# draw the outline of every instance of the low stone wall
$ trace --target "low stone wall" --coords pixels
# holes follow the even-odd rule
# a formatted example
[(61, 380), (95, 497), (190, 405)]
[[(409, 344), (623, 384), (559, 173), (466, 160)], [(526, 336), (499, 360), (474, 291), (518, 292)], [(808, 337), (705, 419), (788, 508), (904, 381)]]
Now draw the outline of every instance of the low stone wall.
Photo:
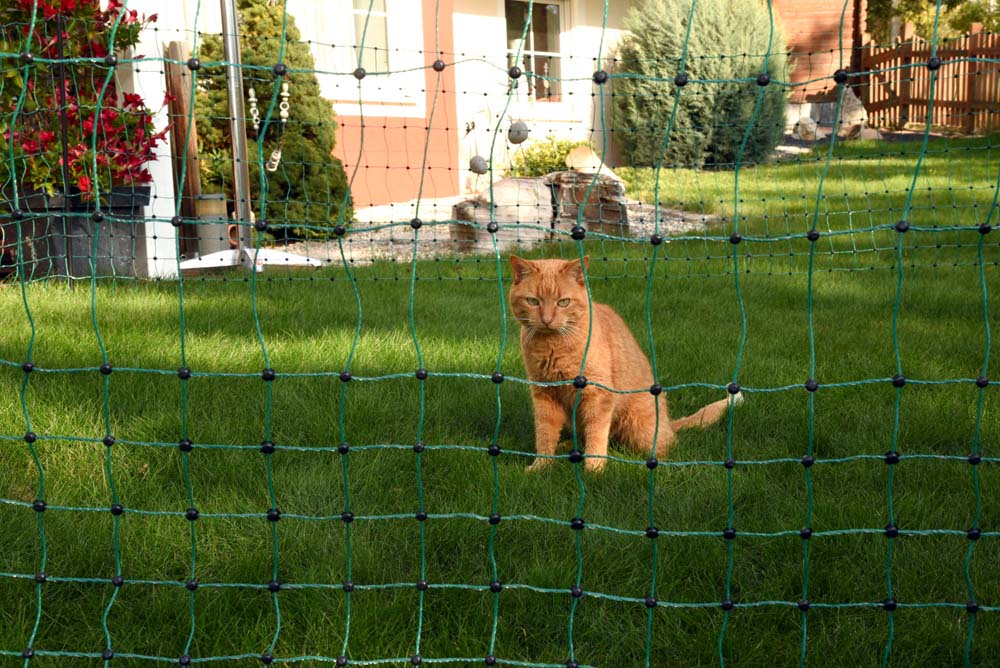
[[(505, 244), (532, 245), (536, 242), (555, 239), (557, 231), (568, 232), (579, 223), (587, 230), (615, 236), (629, 236), (628, 208), (624, 185), (620, 180), (601, 174), (596, 176), (572, 171), (564, 171), (537, 178), (514, 178), (498, 181), (492, 191), (458, 203), (452, 208), (455, 221), (466, 221), (486, 227), (492, 220), (501, 226), (497, 233), (498, 240)], [(457, 222), (451, 226), (451, 235), (459, 252), (481, 251), (484, 242), (491, 249), (490, 232)]]

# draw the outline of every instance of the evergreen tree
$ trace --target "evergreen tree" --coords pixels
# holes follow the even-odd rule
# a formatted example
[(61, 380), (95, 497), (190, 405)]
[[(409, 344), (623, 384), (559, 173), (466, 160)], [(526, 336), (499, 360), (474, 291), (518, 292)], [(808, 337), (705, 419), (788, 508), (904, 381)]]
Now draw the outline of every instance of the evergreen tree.
[[(261, 161), (258, 157), (258, 142), (262, 143), (262, 159), (265, 164), (273, 151), (281, 145), (282, 156), (276, 172), (263, 171), (267, 186), (267, 209), (263, 216), (271, 224), (293, 226), (272, 228), (276, 236), (326, 236), (326, 230), (308, 229), (302, 226), (332, 227), (338, 219), (347, 189), (347, 178), (341, 161), (333, 156), (336, 124), (331, 104), (321, 96), (309, 45), (304, 43), (291, 15), (287, 16), (284, 52), (279, 59), (283, 21), (283, 7), (258, 0), (237, 0), (244, 94), (252, 87), (257, 95), (261, 126), (259, 133), (254, 130), (249, 108), (246, 104), (251, 196), (256, 217), (263, 217), (259, 209)], [(197, 55), (204, 65), (199, 71), (196, 105), (203, 183), (225, 189), (231, 198), (232, 162), (225, 66), (216, 64), (224, 60), (221, 36), (205, 36)], [(290, 113), (285, 129), (279, 121), (280, 84), (272, 69), (280, 60), (289, 70), (282, 80), (289, 83)], [(264, 121), (273, 99), (274, 104), (269, 125), (264, 128)], [(351, 220), (350, 200), (343, 221)]]
[[(914, 24), (916, 34), (927, 39), (932, 38), (935, 16), (937, 12), (937, 2), (929, 2), (925, 0), (869, 0), (867, 4), (867, 28), (877, 43), (889, 43), (890, 33), (890, 24), (893, 18)], [(995, 30), (1000, 24), (1000, 7), (992, 0), (942, 0), (938, 27), (938, 37), (941, 38), (968, 31), (971, 22), (982, 22), (987, 30)]]
[[(626, 15), (625, 26), (629, 32), (619, 45), (618, 71), (632, 76), (614, 80), (614, 129), (622, 144), (624, 157), (634, 166), (656, 166), (662, 158), (664, 165), (697, 168), (707, 165), (733, 165), (754, 111), (759, 90), (757, 83), (731, 83), (733, 79), (755, 79), (762, 71), (771, 25), (767, 9), (757, 0), (700, 0), (696, 3), (684, 71), (689, 81), (710, 79), (711, 83), (688, 83), (683, 90), (665, 155), (662, 148), (678, 88), (674, 78), (679, 72), (691, 4), (689, 0), (643, 0)], [(786, 91), (773, 82), (767, 86), (743, 155), (743, 163), (761, 162), (772, 152), (785, 131)], [(784, 39), (776, 25), (766, 71), (772, 80), (787, 80), (789, 72)]]

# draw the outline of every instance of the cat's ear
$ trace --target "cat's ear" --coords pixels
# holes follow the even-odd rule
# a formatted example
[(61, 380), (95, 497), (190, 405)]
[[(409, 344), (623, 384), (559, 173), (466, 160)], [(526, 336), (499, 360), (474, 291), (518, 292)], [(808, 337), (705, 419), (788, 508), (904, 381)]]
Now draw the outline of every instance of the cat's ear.
[(511, 255), (510, 259), (513, 275), (513, 281), (515, 285), (519, 284), (526, 276), (534, 270), (533, 266), (531, 262), (515, 255)]
[(584, 271), (589, 269), (590, 256), (584, 256), (582, 263), (578, 260), (567, 261), (562, 270), (575, 279), (581, 286), (585, 285), (584, 276)]

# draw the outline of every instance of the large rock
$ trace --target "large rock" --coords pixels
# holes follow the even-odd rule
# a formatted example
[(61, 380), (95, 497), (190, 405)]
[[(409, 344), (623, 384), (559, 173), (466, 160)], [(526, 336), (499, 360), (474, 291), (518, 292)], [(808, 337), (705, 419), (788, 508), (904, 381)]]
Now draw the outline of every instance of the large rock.
[[(494, 183), (492, 193), (492, 201), (496, 209), (497, 219), (514, 220), (523, 224), (548, 225), (552, 218), (553, 194), (551, 184), (544, 178), (504, 178)], [(491, 193), (487, 188), (476, 197), (482, 206), (489, 207)]]
[(844, 92), (840, 107), (839, 114), (834, 123), (834, 131), (841, 137), (845, 137), (852, 133), (857, 126), (866, 127), (868, 119), (867, 113), (862, 102), (854, 93), (852, 89), (847, 88)]
[(451, 237), (458, 252), (492, 251), (491, 235), (484, 228), (493, 220), (501, 226), (496, 236), (502, 245), (529, 245), (554, 238), (554, 230), (569, 231), (581, 220), (585, 230), (617, 236), (628, 236), (628, 213), (624, 184), (617, 176), (571, 171), (563, 171), (536, 178), (508, 178), (494, 183), (492, 215), (489, 190), (458, 203), (453, 207), (453, 217), (457, 222), (451, 225)]
[(863, 140), (881, 140), (882, 136), (876, 128), (865, 127), (861, 129), (859, 134), (858, 139)]
[(492, 235), (484, 229), (492, 220), (501, 226), (495, 237), (504, 247), (512, 244), (529, 246), (539, 241), (550, 237), (553, 224), (554, 198), (553, 189), (547, 177), (533, 178), (504, 178), (493, 183), (492, 194), (488, 188), (471, 198), (455, 204), (453, 208), (453, 220), (460, 221), (450, 225), (450, 236), (458, 252), (492, 252)]
[(565, 160), (566, 167), (573, 171), (589, 174), (597, 173), (614, 180), (621, 181), (620, 177), (605, 165), (602, 160), (589, 145), (583, 145), (577, 147), (570, 151)]
[(803, 116), (796, 123), (793, 130), (793, 136), (799, 140), (808, 141), (815, 141), (817, 138), (817, 131), (818, 125), (813, 119)]
[(624, 183), (616, 176), (612, 177), (601, 173), (591, 174), (573, 171), (552, 173), (548, 177), (553, 185), (557, 208), (555, 217), (557, 229), (570, 229), (578, 223), (582, 207), (582, 224), (589, 231), (595, 231), (617, 236), (628, 235), (628, 218)]

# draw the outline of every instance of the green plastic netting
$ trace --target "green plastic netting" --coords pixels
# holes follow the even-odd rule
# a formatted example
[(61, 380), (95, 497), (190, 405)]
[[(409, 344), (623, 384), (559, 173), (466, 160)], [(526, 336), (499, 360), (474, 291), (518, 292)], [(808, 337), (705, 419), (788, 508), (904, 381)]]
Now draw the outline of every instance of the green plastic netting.
[[(338, 180), (339, 161), (308, 165), (310, 120), (281, 118), (281, 83), (287, 78), (352, 74), (284, 64), (293, 44), (290, 3), (264, 3), (281, 17), (274, 65), (241, 64), (246, 85), (262, 91), (251, 155), (255, 220), (234, 220), (255, 261), (271, 249), (306, 255), (320, 266), (277, 274), (234, 268), (188, 273), (181, 263), (205, 259), (191, 249), (226, 226), (187, 214), (175, 196), (170, 215), (141, 216), (149, 197), (137, 164), (126, 188), (118, 185), (134, 154), (152, 150), (142, 101), (130, 103), (116, 67), (180, 67), (198, 132), (228, 134), (228, 118), (200, 112), (207, 95), (223, 95), (229, 62), (203, 56), (222, 42), (199, 28), (200, 2), (186, 36), (192, 60), (115, 51), (129, 33), (156, 29), (130, 15), (129, 2), (113, 2), (90, 50), (64, 54), (63, 21), (78, 3), (17, 0), (0, 10), (0, 125), (3, 129), (3, 306), (28, 334), (1, 334), (0, 538), (0, 665), (467, 665), (558, 666), (761, 665), (781, 638), (793, 637), (791, 656), (801, 665), (852, 665), (852, 639), (838, 635), (839, 614), (856, 615), (881, 651), (868, 661), (884, 665), (991, 665), (1000, 635), (976, 630), (998, 612), (996, 509), (980, 479), (997, 461), (980, 439), (989, 426), (990, 280), (996, 280), (998, 200), (997, 144), (989, 134), (956, 139), (932, 121), (939, 91), (976, 76), (996, 78), (1000, 49), (963, 52), (934, 33), (927, 42), (929, 58), (865, 70), (851, 69), (860, 56), (843, 47), (855, 3), (841, 5), (835, 72), (793, 82), (793, 67), (820, 54), (772, 51), (779, 22), (769, 1), (767, 50), (763, 53), (698, 56), (751, 63), (744, 79), (687, 78), (690, 37), (699, 30), (698, 0), (687, 8), (680, 56), (666, 60), (667, 78), (642, 78), (661, 87), (671, 113), (651, 121), (664, 156), (686, 127), (674, 127), (685, 98), (733, 84), (747, 96), (748, 122), (730, 123), (723, 108), (705, 122), (738, 138), (734, 160), (705, 167), (664, 161), (645, 169), (620, 158), (631, 222), (593, 220), (586, 205), (604, 183), (594, 174), (566, 223), (538, 217), (537, 205), (506, 217), (494, 197), (514, 102), (529, 87), (572, 79), (509, 65), (505, 107), (490, 118), (486, 187), (470, 218), (430, 214), (423, 198), (438, 127), (458, 134), (456, 118), (442, 118), (440, 99), (478, 93), (443, 89), (446, 68), (483, 66), (476, 58), (428, 44), (419, 70), (436, 72), (419, 159), (396, 169), (417, 170), (417, 201), (369, 222), (354, 216), (368, 205), (351, 193), (386, 176), (364, 161), (364, 148), (389, 142), (390, 128), (364, 124), (370, 87), (386, 61), (365, 49), (366, 31), (395, 6), (374, 0), (344, 20), (360, 25), (353, 95), (361, 115), (356, 156), (345, 151), (346, 188)], [(527, 507), (505, 493), (506, 467), (530, 462), (530, 425), (509, 423), (510, 393), (537, 383), (513, 373), (506, 256), (513, 250), (546, 257), (592, 258), (586, 285), (641, 286), (640, 316), (660, 393), (744, 391), (750, 400), (789, 397), (805, 406), (805, 439), (782, 443), (785, 454), (763, 456), (738, 448), (741, 407), (715, 433), (716, 451), (642, 461), (612, 454), (608, 459), (640, 473), (641, 513), (629, 526), (595, 521), (608, 501), (605, 482), (584, 475), (579, 457), (559, 454), (574, 489), (568, 503)], [(926, 83), (926, 109), (915, 132), (856, 148), (833, 131), (826, 142), (745, 160), (764, 123), (786, 123), (761, 114), (768, 94), (831, 80), (834, 119), (852, 93), (894, 72)], [(814, 316), (817, 276), (871, 274), (892, 282), (883, 305), (894, 364), (879, 375), (823, 377)], [(735, 298), (734, 346), (727, 346), (728, 378), (679, 378), (656, 356), (663, 346), (655, 300), (675, 278), (717, 282), (722, 276)], [(957, 285), (953, 299), (973, 304), (979, 316), (951, 334), (976, 336), (978, 366), (962, 377), (944, 368), (911, 378), (899, 335), (909, 271)], [(801, 383), (756, 371), (756, 385), (745, 384), (745, 353), (752, 342), (743, 283), (763, 274), (803, 284), (807, 363)], [(428, 310), (460, 281), (487, 285), (476, 308), (497, 343), (492, 368), (465, 364), (460, 340), (450, 352), (458, 362), (442, 371), (426, 361), (425, 346), (440, 361), (440, 336), (421, 336), (425, 323), (457, 316)], [(315, 291), (342, 285), (335, 308), (350, 319), (325, 361), (300, 350), (306, 368), (272, 363), (271, 319), (293, 328), (297, 291)], [(263, 372), (189, 353), (189, 319), (206, 317), (188, 291), (208, 288), (249, 313), (251, 348)], [(819, 448), (817, 398), (828, 392), (868, 402), (875, 386), (891, 401), (883, 451)], [(815, 471), (857, 465), (884, 470), (883, 516), (829, 511), (816, 529)], [(960, 592), (936, 584), (898, 596), (894, 569), (897, 542), (941, 539), (962, 547)], [(609, 157), (617, 128), (612, 95), (632, 76), (611, 51), (608, 22), (615, 4), (604, 0), (598, 49), (570, 57), (593, 63), (594, 150)], [(122, 357), (106, 344), (107, 314), (129, 319), (117, 291), (163, 307), (156, 320), (137, 320), (138, 329), (170, 323), (148, 346), (180, 345), (175, 363), (154, 365)], [(964, 481), (942, 505), (951, 525), (905, 523), (896, 515), (896, 472), (900, 464), (939, 467), (944, 486)], [(879, 539), (879, 597), (814, 576), (815, 550), (827, 539), (850, 562), (852, 540)], [(903, 441), (904, 395), (962, 387), (966, 413), (920, 448)], [(791, 514), (759, 529), (742, 513), (737, 478), (762, 469), (782, 471), (782, 485), (805, 484)], [(484, 389), (477, 442), (434, 441), (424, 432), (442, 433), (428, 394), (446, 384)], [(260, 444), (225, 419), (203, 440), (205, 416), (189, 385), (214, 382), (201, 398), (253, 383)], [(678, 503), (663, 477), (695, 469), (721, 475), (721, 527), (695, 508), (665, 524), (664, 505)], [(374, 354), (360, 365), (367, 291), (396, 302), (395, 329), (378, 335), (415, 355), (416, 375)], [(287, 436), (275, 387), (278, 382), (323, 382), (325, 431)], [(120, 452), (145, 453), (175, 471), (180, 507), (147, 507), (141, 485), (121, 494), (115, 480), (135, 477)], [(87, 362), (57, 335), (36, 354), (36, 313), (75, 322), (58, 302), (87, 308), (85, 324), (96, 340)], [(348, 398), (361, 391), (367, 402), (405, 406), (412, 420), (383, 441), (359, 441), (352, 414), (373, 415)], [(184, 527), (173, 568), (157, 576), (129, 557), (155, 524)], [(267, 506), (218, 501), (211, 511), (197, 509), (208, 487), (226, 484), (215, 454), (263, 487)], [(503, 548), (523, 556), (558, 536), (572, 539), (566, 579), (504, 565)], [(409, 553), (413, 568), (390, 579), (373, 577), (376, 550), (353, 546), (359, 527), (366, 542), (415, 521), (392, 551)], [(949, 651), (913, 632), (900, 656), (898, 617), (926, 612), (965, 640)], [(721, 556), (712, 574), (690, 575), (718, 596), (672, 581), (684, 541)], [(72, 397), (78, 377), (99, 380), (98, 433), (77, 433)], [(100, 470), (79, 466), (73, 475), (99, 482), (76, 494), (56, 458), (82, 447), (101, 450)], [(488, 508), (463, 505), (462, 467), (488, 461)], [(116, 418), (116, 403), (139, 391), (149, 404), (170, 405), (169, 419)], [(785, 571), (771, 581), (738, 570), (737, 545), (791, 544), (796, 558), (776, 564), (769, 547), (743, 555), (754, 572)], [(390, 485), (392, 500), (358, 508), (357, 460), (369, 458), (364, 483)], [(483, 565), (479, 581), (438, 579), (464, 549)], [(297, 487), (310, 457), (329, 466), (331, 488)], [(268, 572), (260, 581), (227, 578), (222, 563), (246, 560)], [(204, 156), (223, 191), (232, 192), (232, 156)], [(510, 63), (521, 63), (539, 4), (530, 0)], [(267, 541), (247, 556), (219, 547), (265, 527)], [(186, 150), (200, 139), (185, 125), (175, 184), (195, 169)], [(523, 595), (564, 601), (559, 617), (516, 598)], [(518, 484), (518, 493), (545, 498), (555, 479)], [(166, 236), (171, 271), (151, 250), (154, 230)], [(449, 457), (460, 472), (449, 480), (424, 470)], [(510, 525), (537, 527), (539, 532), (500, 543)], [(178, 549), (166, 536), (149, 534), (152, 553)], [(276, 176), (267, 166), (272, 145), (286, 147)], [(583, 387), (574, 406), (572, 449), (586, 450), (575, 420)], [(194, 347), (227, 346), (200, 328)], [(626, 574), (604, 567), (601, 550), (612, 550)], [(300, 457), (296, 476), (281, 474), (282, 457)], [(1000, 112), (995, 91), (986, 93), (986, 117)], [(918, 579), (932, 577), (941, 564), (928, 557)], [(740, 628), (741, 614), (777, 616)], [(245, 593), (267, 598), (267, 608), (232, 597)], [(351, 602), (366, 595), (369, 613), (359, 618)], [(650, 393), (650, 388), (599, 387), (614, 393)], [(114, 144), (119, 127), (138, 149)], [(852, 473), (834, 483), (850, 498)], [(661, 615), (693, 615), (668, 628)], [(832, 415), (823, 427), (836, 442), (837, 420)], [(68, 608), (85, 609), (75, 631)], [(449, 501), (426, 502), (435, 485)], [(445, 3), (426, 1), (438, 22)], [(369, 462), (396, 472), (375, 478)], [(416, 589), (409, 599), (376, 599)], [(430, 293), (428, 281), (455, 281)], [(579, 631), (589, 603), (597, 611)], [(303, 499), (302, 490), (335, 498)], [(853, 309), (849, 297), (829, 308)], [(504, 626), (532, 630), (512, 637)], [(400, 288), (379, 293), (376, 281)]]

